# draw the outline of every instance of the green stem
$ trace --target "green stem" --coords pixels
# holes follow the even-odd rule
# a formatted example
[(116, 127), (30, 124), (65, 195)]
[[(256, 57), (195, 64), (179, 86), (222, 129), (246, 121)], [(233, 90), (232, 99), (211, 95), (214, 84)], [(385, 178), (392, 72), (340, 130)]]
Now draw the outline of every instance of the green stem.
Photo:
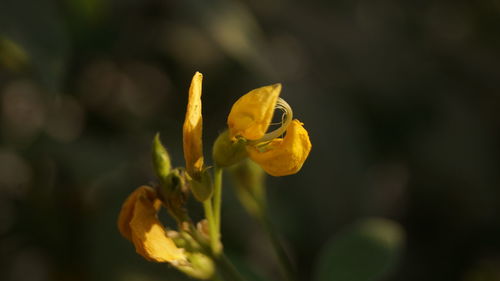
[(214, 169), (214, 196), (213, 201), (214, 199), (214, 211), (215, 221), (217, 229), (217, 233), (221, 234), (220, 233), (221, 208), (222, 194), (222, 168), (216, 165)]
[(221, 269), (220, 272), (222, 276), (223, 276), (225, 280), (236, 281), (245, 281), (245, 280), (235, 267), (230, 261), (224, 254), (221, 254), (217, 259), (217, 264), (220, 269)]
[(275, 230), (269, 218), (264, 200), (259, 200), (260, 210), (261, 211), (258, 219), (264, 229), (268, 235), (275, 252), (276, 252), (282, 271), (285, 277), (289, 281), (297, 281), (295, 270)]
[(206, 218), (208, 222), (210, 239), (210, 244), (212, 251), (214, 254), (218, 253), (219, 249), (219, 244), (218, 233), (216, 223), (214, 218), (212, 202), (211, 199), (208, 199), (203, 202), (203, 204)]
[(211, 280), (214, 281), (224, 281), (224, 280), (217, 272)]

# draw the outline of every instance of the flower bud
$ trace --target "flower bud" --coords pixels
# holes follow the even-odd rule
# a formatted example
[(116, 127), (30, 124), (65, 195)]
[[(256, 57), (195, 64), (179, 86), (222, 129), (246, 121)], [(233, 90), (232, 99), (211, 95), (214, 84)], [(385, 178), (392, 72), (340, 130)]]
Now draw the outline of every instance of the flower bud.
[(214, 144), (213, 149), (213, 159), (216, 165), (220, 167), (227, 167), (235, 164), (247, 157), (247, 152), (245, 146), (245, 139), (236, 139), (235, 141), (231, 140), (231, 139), (227, 130), (218, 136)]
[(198, 252), (196, 253), (187, 253), (188, 258), (190, 262), (189, 266), (184, 266), (182, 265), (176, 266), (179, 270), (192, 277), (197, 279), (206, 280), (213, 278), (215, 271), (215, 265), (213, 260), (208, 256)]
[(171, 166), (170, 158), (168, 152), (162, 144), (160, 138), (159, 133), (157, 133), (153, 139), (152, 148), (152, 154), (154, 169), (157, 175), (163, 183), (165, 182), (169, 174), (170, 174)]
[(175, 242), (176, 246), (182, 248), (187, 258), (187, 262), (182, 262), (174, 264), (175, 267), (186, 274), (194, 278), (204, 280), (212, 278), (215, 272), (215, 268), (214, 261), (203, 251), (203, 247), (192, 236), (189, 232), (181, 231), (182, 232), (172, 231), (168, 231), (168, 236)]

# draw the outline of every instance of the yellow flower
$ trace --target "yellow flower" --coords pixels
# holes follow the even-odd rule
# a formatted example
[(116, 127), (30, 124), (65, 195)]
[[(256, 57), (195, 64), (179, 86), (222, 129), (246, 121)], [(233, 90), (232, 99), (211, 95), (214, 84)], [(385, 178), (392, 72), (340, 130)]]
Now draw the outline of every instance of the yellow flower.
[(310, 151), (311, 145), (307, 131), (303, 127), (301, 122), (296, 119), (287, 127), (285, 138), (276, 138), (269, 143), (263, 148), (251, 146), (247, 146), (247, 151), (251, 159), (258, 164), (268, 173), (273, 176), (279, 176), (290, 175), (296, 173), (300, 170)]
[(256, 140), (262, 138), (267, 131), (272, 119), (277, 101), (281, 90), (281, 84), (274, 84), (274, 85), (262, 87), (251, 91), (235, 102), (228, 117), (228, 124), (230, 135), (233, 138), (237, 136), (240, 136), (248, 140)]
[[(282, 99), (279, 96), (281, 89), (281, 84), (275, 84), (253, 90), (243, 96), (234, 104), (228, 117), (229, 137), (234, 140), (241, 138), (245, 139), (247, 144), (246, 149), (250, 158), (264, 169), (269, 174), (275, 176), (281, 176), (293, 174), (298, 172), (307, 158), (311, 149), (311, 143), (307, 132), (302, 125), (297, 119), (293, 120), (293, 113), (291, 107)], [(269, 133), (266, 133), (271, 123), (275, 108), (281, 109), (284, 113), (281, 126), (277, 129)], [(284, 138), (280, 137), (285, 134)]]
[(201, 73), (196, 72), (192, 79), (191, 85), (189, 89), (189, 93), (188, 102), (183, 130), (183, 140), (184, 154), (186, 165), (186, 169), (189, 175), (198, 179), (203, 168), (204, 160), (203, 156), (202, 135), (202, 106), (201, 102), (202, 86), (202, 81), (203, 77)]
[(136, 249), (136, 252), (148, 260), (158, 262), (167, 262), (176, 265), (183, 264), (186, 260), (186, 256), (183, 249), (177, 247), (171, 238), (167, 236), (165, 228), (158, 219), (157, 214), (161, 206), (161, 202), (157, 196), (156, 191), (152, 188), (148, 186), (141, 186), (132, 193), (125, 201), (120, 212), (118, 220), (118, 227), (122, 235), (133, 243)]

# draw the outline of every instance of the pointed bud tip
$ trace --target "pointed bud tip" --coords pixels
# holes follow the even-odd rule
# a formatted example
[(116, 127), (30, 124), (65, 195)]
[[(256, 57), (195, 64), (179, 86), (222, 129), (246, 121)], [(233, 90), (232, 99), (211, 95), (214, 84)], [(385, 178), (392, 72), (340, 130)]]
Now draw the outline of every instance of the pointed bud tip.
[(153, 165), (157, 176), (164, 181), (170, 172), (171, 167), (170, 158), (166, 149), (161, 142), (159, 132), (157, 132), (153, 140), (152, 147), (152, 151)]
[(153, 140), (153, 144), (160, 143), (161, 145), (160, 135), (160, 134), (161, 133), (157, 132), (156, 133)]

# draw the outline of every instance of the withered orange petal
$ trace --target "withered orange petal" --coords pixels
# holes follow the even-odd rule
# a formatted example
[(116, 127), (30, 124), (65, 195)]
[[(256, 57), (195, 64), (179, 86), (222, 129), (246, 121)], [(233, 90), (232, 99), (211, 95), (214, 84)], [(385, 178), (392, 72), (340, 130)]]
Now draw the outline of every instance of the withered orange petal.
[(157, 209), (155, 209), (155, 202), (157, 199), (153, 201), (144, 194), (137, 196), (133, 212), (133, 216), (130, 222), (130, 225), (132, 240), (136, 248), (137, 253), (149, 260), (157, 262), (169, 262), (173, 263), (186, 259), (182, 249), (178, 248), (175, 244), (172, 239), (168, 237), (164, 227), (158, 219), (157, 214)]
[(132, 240), (130, 225), (129, 224), (132, 219), (134, 212), (135, 206), (138, 196), (143, 195), (147, 196), (148, 198), (152, 198), (156, 197), (154, 189), (148, 186), (141, 186), (132, 192), (127, 198), (123, 204), (121, 210), (119, 214), (118, 223), (118, 227), (120, 232), (123, 236), (129, 240)]

